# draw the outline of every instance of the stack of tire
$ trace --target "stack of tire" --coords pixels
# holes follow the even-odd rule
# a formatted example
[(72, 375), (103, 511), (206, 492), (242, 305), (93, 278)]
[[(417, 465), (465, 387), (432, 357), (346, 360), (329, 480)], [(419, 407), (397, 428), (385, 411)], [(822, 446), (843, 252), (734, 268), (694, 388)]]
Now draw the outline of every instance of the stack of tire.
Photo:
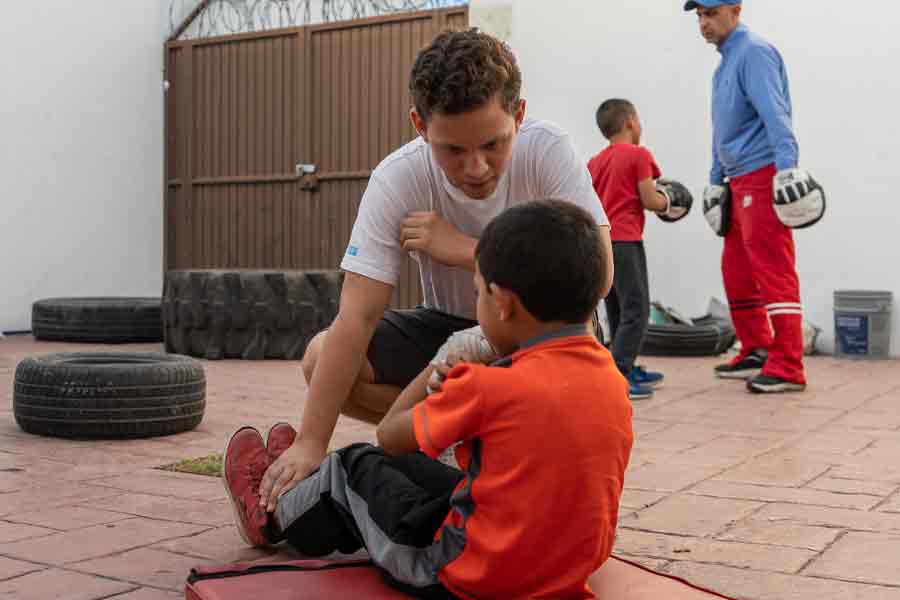
[(32, 333), (37, 340), (97, 343), (162, 342), (161, 302), (159, 298), (108, 298), (96, 297), (92, 298), (53, 298), (36, 301), (32, 306)]
[(343, 273), (334, 270), (280, 271), (250, 270), (174, 270), (167, 272), (162, 306), (166, 351), (209, 359), (237, 358), (250, 360), (271, 359), (299, 360), (313, 336), (330, 325), (337, 314)]
[(734, 344), (736, 336), (733, 326), (729, 321), (708, 316), (692, 319), (692, 324), (676, 323), (650, 324), (640, 353), (651, 356), (714, 356), (724, 353)]
[[(189, 357), (148, 352), (89, 352), (77, 351), (29, 357), (19, 362), (14, 376), (13, 409), (15, 420), (25, 432), (65, 438), (94, 439), (140, 438), (173, 434), (194, 429), (202, 420), (205, 411), (206, 381), (202, 364)], [(163, 338), (160, 298), (91, 297), (87, 298), (53, 298), (36, 301), (32, 306), (32, 331), (35, 338), (44, 341), (100, 344), (159, 343)]]

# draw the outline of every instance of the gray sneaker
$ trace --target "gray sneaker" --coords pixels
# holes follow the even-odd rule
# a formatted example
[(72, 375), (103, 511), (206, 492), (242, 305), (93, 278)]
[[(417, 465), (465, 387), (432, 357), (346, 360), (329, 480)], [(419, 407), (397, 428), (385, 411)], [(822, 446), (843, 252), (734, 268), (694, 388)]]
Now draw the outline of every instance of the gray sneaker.
[(747, 387), (750, 392), (757, 393), (771, 393), (800, 392), (806, 390), (806, 385), (788, 381), (777, 377), (762, 375), (758, 375), (751, 378), (747, 381)]

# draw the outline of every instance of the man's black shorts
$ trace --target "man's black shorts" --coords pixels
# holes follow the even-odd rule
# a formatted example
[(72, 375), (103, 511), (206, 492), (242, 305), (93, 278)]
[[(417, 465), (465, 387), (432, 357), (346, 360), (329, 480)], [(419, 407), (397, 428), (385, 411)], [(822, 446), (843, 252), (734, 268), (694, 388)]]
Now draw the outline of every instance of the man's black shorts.
[(376, 383), (393, 385), (404, 388), (425, 368), (446, 340), (457, 331), (477, 326), (477, 321), (456, 316), (433, 309), (420, 307), (415, 309), (387, 310), (377, 326), (367, 352), (367, 356), (374, 369)]

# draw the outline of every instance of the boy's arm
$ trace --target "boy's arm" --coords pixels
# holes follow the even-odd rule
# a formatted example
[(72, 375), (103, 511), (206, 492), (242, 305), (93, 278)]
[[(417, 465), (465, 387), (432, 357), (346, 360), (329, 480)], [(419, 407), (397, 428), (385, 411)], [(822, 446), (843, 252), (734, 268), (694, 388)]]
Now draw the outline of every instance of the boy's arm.
[(419, 446), (415, 435), (413, 417), (413, 408), (427, 397), (427, 383), (435, 367), (429, 365), (404, 389), (377, 427), (377, 437), (379, 445), (387, 454), (396, 455), (418, 451)]
[(665, 211), (668, 205), (668, 201), (664, 195), (657, 191), (655, 179), (648, 178), (639, 182), (638, 186), (640, 199), (643, 206), (646, 210), (657, 212)]
[(640, 199), (644, 209), (656, 212), (664, 212), (668, 206), (668, 200), (663, 194), (657, 191), (655, 180), (661, 176), (661, 172), (652, 154), (648, 149), (641, 147), (637, 150), (634, 166)]

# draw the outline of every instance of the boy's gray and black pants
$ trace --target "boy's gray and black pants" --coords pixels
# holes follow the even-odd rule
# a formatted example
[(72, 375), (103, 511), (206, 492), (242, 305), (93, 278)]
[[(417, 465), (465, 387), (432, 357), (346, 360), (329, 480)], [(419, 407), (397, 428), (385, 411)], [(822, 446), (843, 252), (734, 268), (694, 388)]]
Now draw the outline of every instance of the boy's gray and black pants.
[[(419, 453), (391, 456), (369, 444), (355, 444), (328, 454), (319, 469), (280, 497), (275, 514), (287, 542), (301, 553), (310, 556), (322, 556), (335, 552), (349, 554), (365, 548), (390, 585), (416, 597), (438, 600), (451, 600), (455, 598), (437, 579), (437, 573), (462, 552), (464, 541), (445, 533), (439, 541), (435, 541), (435, 535), (453, 508), (455, 487), (465, 477), (461, 471)], [(458, 495), (464, 499), (467, 488), (463, 487)]]
[(606, 299), (606, 306), (612, 340), (610, 348), (614, 359), (621, 372), (626, 376), (630, 373), (641, 350), (648, 323), (650, 308), (648, 276), (645, 249), (642, 241), (612, 242), (614, 265), (614, 275), (612, 288)]

